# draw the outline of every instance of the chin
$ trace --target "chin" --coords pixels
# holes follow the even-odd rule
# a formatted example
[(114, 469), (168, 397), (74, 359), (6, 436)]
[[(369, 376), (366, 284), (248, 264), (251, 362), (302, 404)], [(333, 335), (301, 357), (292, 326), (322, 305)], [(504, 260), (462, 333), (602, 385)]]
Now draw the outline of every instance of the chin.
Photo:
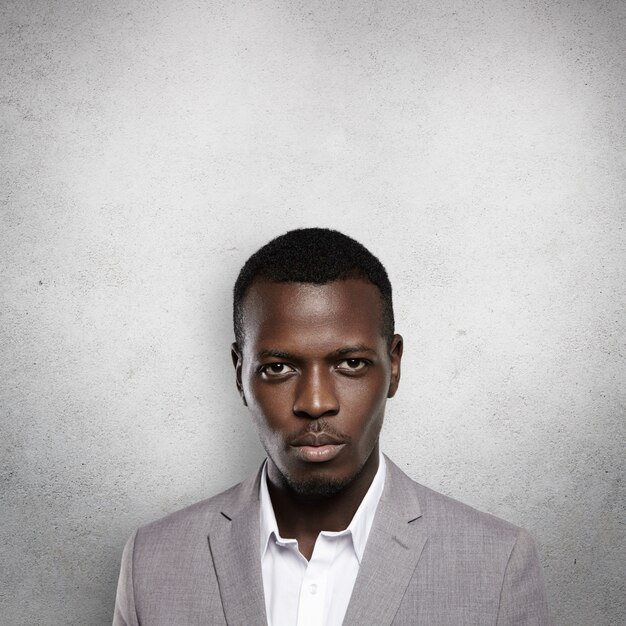
[(290, 489), (300, 495), (307, 496), (330, 497), (344, 490), (354, 479), (354, 477), (340, 477), (315, 476), (295, 481), (292, 477), (286, 477), (286, 482)]
[(309, 471), (298, 476), (293, 473), (289, 473), (283, 474), (284, 481), (293, 492), (300, 495), (305, 496), (331, 497), (341, 492), (360, 476), (364, 466), (357, 468), (343, 469), (343, 471), (333, 471), (329, 468), (316, 467), (314, 468), (309, 466)]

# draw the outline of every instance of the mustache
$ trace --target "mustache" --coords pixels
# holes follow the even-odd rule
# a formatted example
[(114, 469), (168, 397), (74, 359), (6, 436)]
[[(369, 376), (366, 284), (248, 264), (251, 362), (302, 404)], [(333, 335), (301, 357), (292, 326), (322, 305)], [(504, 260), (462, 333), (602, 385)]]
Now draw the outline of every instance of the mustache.
[(291, 445), (306, 438), (308, 436), (316, 437), (322, 435), (327, 435), (331, 437), (339, 443), (351, 443), (351, 437), (343, 433), (334, 427), (332, 423), (323, 419), (313, 420), (305, 427), (288, 438), (287, 443)]

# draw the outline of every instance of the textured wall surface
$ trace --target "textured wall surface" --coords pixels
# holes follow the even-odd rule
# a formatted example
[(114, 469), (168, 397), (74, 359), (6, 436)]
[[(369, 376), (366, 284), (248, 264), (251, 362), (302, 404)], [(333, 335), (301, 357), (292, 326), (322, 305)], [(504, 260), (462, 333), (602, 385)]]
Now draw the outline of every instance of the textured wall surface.
[(122, 544), (136, 526), (227, 487), (256, 469), (263, 455), (235, 389), (230, 356), (230, 293), (239, 267), (258, 246), (291, 227), (318, 225), (338, 228), (362, 241), (384, 260), (395, 288), (398, 329), (406, 339), (402, 386), (388, 406), (383, 449), (416, 480), (527, 528), (538, 542), (557, 626), (622, 625), (626, 621), (625, 558), (625, 379), (626, 3), (619, 0), (491, 0), (298, 2), (2, 0), (0, 4), (1, 55), (0, 422), (0, 621), (6, 625), (97, 625), (110, 623)]

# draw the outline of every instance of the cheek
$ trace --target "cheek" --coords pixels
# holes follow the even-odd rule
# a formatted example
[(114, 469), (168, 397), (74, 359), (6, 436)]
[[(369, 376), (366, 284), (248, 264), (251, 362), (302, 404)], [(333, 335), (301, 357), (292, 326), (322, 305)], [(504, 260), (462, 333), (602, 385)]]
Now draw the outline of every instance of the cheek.
[(286, 384), (280, 385), (254, 384), (254, 381), (248, 388), (248, 407), (260, 427), (267, 431), (275, 431), (281, 428), (287, 422), (291, 412), (292, 402)]
[(373, 427), (377, 427), (383, 416), (387, 398), (387, 392), (388, 384), (382, 379), (375, 381), (370, 381), (362, 386), (346, 385), (342, 391), (341, 405), (344, 410), (358, 425), (359, 430), (366, 431)]

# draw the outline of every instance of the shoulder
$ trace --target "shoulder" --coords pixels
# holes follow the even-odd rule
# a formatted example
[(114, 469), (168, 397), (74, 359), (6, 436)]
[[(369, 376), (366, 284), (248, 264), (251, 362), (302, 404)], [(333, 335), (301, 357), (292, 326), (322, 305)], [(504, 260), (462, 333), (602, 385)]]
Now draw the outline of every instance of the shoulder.
[(437, 539), (441, 541), (475, 545), (479, 543), (483, 545), (498, 544), (512, 548), (519, 536), (525, 532), (519, 527), (496, 516), (479, 510), (458, 500), (438, 492), (413, 480), (392, 462), (387, 459), (387, 465), (391, 479), (390, 491), (391, 495), (403, 494), (403, 498), (414, 499), (414, 507), (431, 540)]
[(492, 514), (486, 513), (418, 483), (413, 480), (392, 463), (388, 462), (390, 477), (388, 492), (389, 503), (401, 510), (404, 518), (426, 539), (420, 565), (430, 572), (442, 571), (449, 576), (451, 568), (454, 572), (464, 571), (469, 577), (480, 577), (483, 582), (487, 580), (494, 584), (501, 584), (506, 571), (535, 572), (539, 569), (538, 554), (533, 540), (525, 530)]
[(139, 530), (142, 534), (159, 534), (175, 529), (181, 530), (191, 528), (199, 525), (204, 526), (212, 520), (216, 514), (218, 514), (225, 503), (227, 503), (240, 487), (242, 483), (239, 483), (222, 492), (173, 512), (163, 517), (142, 526)]
[(228, 516), (242, 512), (251, 516), (258, 505), (258, 481), (255, 476), (223, 492), (177, 511), (137, 529), (128, 540), (123, 552), (116, 606), (116, 624), (135, 624), (140, 623), (169, 624), (198, 623), (198, 616), (209, 616), (211, 623), (224, 623), (216, 573), (212, 565), (210, 539), (213, 534), (226, 527)]
[(245, 507), (255, 506), (258, 502), (258, 472), (257, 474), (209, 498), (197, 502), (138, 528), (131, 539), (135, 550), (155, 545), (168, 545), (179, 548), (183, 545), (192, 546), (194, 538), (205, 539), (210, 530), (214, 527), (219, 520), (228, 519), (238, 511)]
[[(394, 464), (388, 461), (389, 480), (386, 484), (386, 510), (397, 511), (412, 530), (413, 535), (422, 539), (414, 544), (420, 547), (417, 555), (418, 563), (410, 584), (411, 591), (405, 594), (402, 607), (405, 623), (482, 623), (505, 624), (520, 623), (549, 624), (540, 562), (533, 540), (523, 529), (496, 516), (484, 512), (415, 482)], [(425, 610), (423, 621), (415, 620), (415, 615)]]
[(475, 530), (492, 535), (511, 538), (517, 536), (522, 528), (494, 515), (484, 512), (453, 498), (436, 491), (418, 483), (414, 482), (414, 488), (419, 499), (424, 515), (430, 526), (444, 530), (453, 525), (457, 529)]

